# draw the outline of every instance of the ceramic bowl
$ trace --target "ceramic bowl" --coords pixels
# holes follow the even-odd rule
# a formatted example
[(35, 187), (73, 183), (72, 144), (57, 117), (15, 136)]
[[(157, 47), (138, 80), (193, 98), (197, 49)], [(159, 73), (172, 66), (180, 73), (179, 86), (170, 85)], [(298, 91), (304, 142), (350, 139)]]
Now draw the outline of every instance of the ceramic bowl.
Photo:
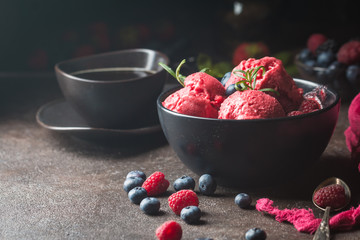
[[(161, 93), (157, 101), (157, 106), (161, 126), (170, 145), (183, 163), (194, 172), (199, 175), (206, 173), (212, 174), (221, 185), (237, 187), (261, 187), (279, 183), (285, 181), (302, 173), (318, 160), (328, 144), (337, 122), (340, 105), (340, 100), (338, 94), (326, 88), (326, 98), (323, 109), (310, 113), (296, 116), (270, 119), (240, 120), (216, 119), (197, 117), (177, 113), (163, 107), (162, 102), (178, 88)], [(310, 91), (320, 85), (309, 81), (295, 79), (296, 84), (303, 89), (305, 93)]]
[(162, 53), (153, 50), (145, 49), (130, 49), (119, 51), (111, 52), (79, 58), (61, 62), (55, 65), (55, 70), (58, 82), (65, 98), (79, 114), (91, 127), (104, 128), (138, 128), (139, 123), (141, 118), (152, 118), (158, 121), (156, 110), (156, 99), (161, 92), (165, 83), (166, 78), (166, 74), (162, 67), (159, 66), (159, 61), (169, 65), (169, 60), (167, 56)]

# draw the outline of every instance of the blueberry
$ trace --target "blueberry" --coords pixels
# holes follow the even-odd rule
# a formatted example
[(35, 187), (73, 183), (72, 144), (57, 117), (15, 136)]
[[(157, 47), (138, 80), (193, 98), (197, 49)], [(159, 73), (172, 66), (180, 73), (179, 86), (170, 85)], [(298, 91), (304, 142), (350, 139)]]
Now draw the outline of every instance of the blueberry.
[(298, 57), (301, 62), (305, 62), (307, 60), (313, 59), (314, 57), (310, 50), (308, 48), (304, 48), (306, 49), (301, 50), (298, 56)]
[(246, 240), (265, 240), (267, 236), (264, 230), (263, 230), (259, 228), (254, 228), (250, 229), (246, 232), (245, 237)]
[(221, 80), (221, 84), (224, 86), (225, 86), (231, 75), (231, 72), (227, 72), (227, 74), (226, 72)]
[(143, 186), (142, 185), (144, 181), (144, 179), (139, 177), (128, 177), (130, 178), (126, 178), (125, 182), (124, 180), (123, 189), (127, 192), (128, 192), (132, 189), (139, 186)]
[(321, 52), (317, 57), (317, 58), (316, 62), (317, 66), (322, 67), (328, 67), (335, 59), (336, 61), (336, 55), (331, 51), (324, 51), (326, 52)]
[(146, 214), (150, 215), (154, 215), (158, 213), (160, 208), (160, 202), (157, 198), (151, 197), (145, 197), (140, 203), (140, 209)]
[(181, 210), (180, 216), (185, 222), (189, 224), (193, 224), (199, 222), (201, 216), (201, 212), (199, 208), (196, 206), (187, 206)]
[(199, 187), (200, 193), (202, 193), (204, 195), (212, 195), (215, 191), (217, 187), (217, 184), (215, 180), (212, 176), (208, 174), (203, 174), (199, 179)]
[(173, 186), (175, 190), (176, 191), (177, 191), (185, 189), (189, 189), (194, 190), (195, 186), (195, 180), (189, 176), (183, 175), (183, 176), (179, 178), (174, 181)]
[(129, 197), (130, 201), (136, 204), (140, 204), (140, 203), (143, 199), (147, 197), (147, 192), (144, 188), (140, 187), (136, 187), (132, 189), (131, 189), (128, 194), (128, 199)]
[(236, 84), (233, 84), (229, 85), (226, 89), (225, 95), (226, 94), (228, 96), (229, 96), (235, 92), (236, 92), (235, 85)]
[(325, 71), (326, 74), (329, 79), (334, 79), (339, 77), (344, 74), (345, 70), (345, 65), (337, 61), (333, 61), (327, 68)]
[(309, 74), (313, 74), (313, 67), (317, 66), (316, 65), (316, 61), (312, 59), (308, 59), (310, 60), (306, 60), (304, 63), (306, 68), (304, 70)]
[(350, 84), (355, 87), (358, 88), (360, 87), (360, 66), (358, 65), (350, 65), (346, 70), (346, 77)]
[(126, 177), (126, 178), (135, 177), (139, 177), (144, 179), (145, 180), (146, 180), (146, 176), (144, 172), (138, 170), (134, 170), (134, 171), (129, 172)]
[(236, 204), (241, 208), (249, 208), (252, 202), (252, 199), (248, 194), (244, 193), (239, 193), (235, 198), (235, 204)]

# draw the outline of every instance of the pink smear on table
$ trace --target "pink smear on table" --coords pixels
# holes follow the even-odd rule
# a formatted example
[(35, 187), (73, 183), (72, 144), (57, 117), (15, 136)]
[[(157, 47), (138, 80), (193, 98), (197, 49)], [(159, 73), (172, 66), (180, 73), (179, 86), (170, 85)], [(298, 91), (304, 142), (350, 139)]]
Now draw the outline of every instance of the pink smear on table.
[[(271, 215), (275, 216), (275, 220), (279, 222), (284, 222), (284, 221), (292, 223), (298, 231), (313, 234), (317, 229), (321, 221), (321, 218), (316, 218), (313, 213), (312, 209), (296, 209), (298, 208), (280, 210), (277, 206), (273, 206), (273, 201), (267, 198), (262, 198), (257, 201), (256, 208), (258, 211), (267, 213)], [(356, 208), (352, 208), (349, 210), (341, 212), (334, 216), (330, 218), (329, 223), (331, 230), (344, 231), (360, 226), (360, 205)]]

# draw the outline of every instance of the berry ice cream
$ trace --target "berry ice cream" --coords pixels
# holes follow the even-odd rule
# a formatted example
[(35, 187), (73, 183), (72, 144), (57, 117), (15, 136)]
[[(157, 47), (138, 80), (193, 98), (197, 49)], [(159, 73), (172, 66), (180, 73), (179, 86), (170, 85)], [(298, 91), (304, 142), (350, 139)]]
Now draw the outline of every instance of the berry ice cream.
[(242, 79), (235, 74), (234, 75), (234, 71), (239, 70), (245, 71), (249, 69), (261, 66), (264, 66), (265, 70), (266, 70), (264, 74), (262, 69), (259, 70), (254, 90), (269, 88), (276, 90), (279, 94), (278, 96), (272, 93), (268, 93), (272, 95), (279, 101), (283, 108), (286, 113), (298, 109), (300, 105), (303, 100), (303, 90), (297, 87), (291, 76), (288, 74), (283, 66), (281, 61), (273, 57), (263, 57), (265, 58), (257, 59), (251, 58), (245, 61), (240, 62), (240, 64), (234, 68), (230, 78), (226, 83), (225, 88), (241, 80)]
[(177, 91), (172, 94), (163, 102), (163, 106), (168, 109), (180, 113), (195, 116), (201, 117), (214, 118), (218, 118), (218, 110), (221, 104), (225, 98), (225, 89), (219, 81), (213, 77), (203, 72), (199, 72), (190, 75), (184, 79), (184, 83), (185, 87)]
[(223, 79), (220, 81), (204, 72), (198, 72), (186, 77), (179, 74), (179, 70), (184, 61), (180, 64), (175, 73), (166, 66), (164, 68), (177, 79), (185, 87), (168, 96), (162, 104), (167, 109), (183, 114), (200, 117), (226, 119), (259, 119), (276, 118), (288, 116), (294, 116), (311, 112), (322, 108), (321, 104), (317, 101), (304, 98), (303, 93), (303, 89), (297, 87), (294, 80), (288, 75), (283, 66), (281, 61), (272, 57), (265, 57), (257, 60), (252, 58), (242, 61), (235, 67), (231, 73), (225, 74)]
[(286, 116), (284, 111), (282, 107), (278, 101), (273, 97), (263, 92), (255, 90), (248, 90), (242, 92), (238, 91), (228, 97), (222, 104), (219, 111), (218, 119), (262, 119), (271, 118), (282, 117)]

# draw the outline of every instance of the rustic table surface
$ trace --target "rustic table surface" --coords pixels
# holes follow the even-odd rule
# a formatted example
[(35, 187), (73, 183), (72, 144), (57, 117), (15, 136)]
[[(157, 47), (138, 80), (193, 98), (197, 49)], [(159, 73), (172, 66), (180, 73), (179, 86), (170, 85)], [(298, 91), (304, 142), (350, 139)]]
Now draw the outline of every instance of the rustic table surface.
[[(203, 212), (202, 221), (197, 225), (188, 225), (172, 212), (167, 204), (167, 197), (174, 191), (171, 186), (167, 193), (159, 198), (162, 210), (158, 216), (148, 216), (142, 213), (139, 206), (131, 203), (122, 187), (126, 174), (132, 170), (142, 170), (148, 175), (155, 171), (162, 171), (170, 182), (185, 174), (192, 176), (197, 181), (198, 177), (183, 165), (166, 141), (161, 132), (150, 136), (142, 136), (130, 143), (116, 140), (97, 142), (75, 138), (71, 134), (55, 132), (41, 127), (36, 121), (35, 116), (38, 109), (44, 104), (62, 96), (54, 77), (29, 77), (18, 78), (1, 76), (0, 103), (0, 239), (155, 239), (155, 229), (167, 220), (179, 221), (183, 229), (183, 239), (194, 239), (204, 237), (215, 239), (243, 239), (245, 232), (250, 228), (259, 227), (265, 230), (269, 239), (312, 239), (312, 235), (298, 232), (290, 223), (279, 223), (271, 216), (260, 213), (254, 209), (242, 210), (234, 204), (234, 198), (237, 193), (245, 191), (253, 197), (253, 206), (258, 198), (271, 198), (279, 208), (312, 208), (316, 217), (322, 217), (322, 212), (314, 207), (311, 201), (311, 194), (316, 185), (326, 178), (333, 176), (341, 177), (348, 182), (353, 192), (352, 206), (359, 206), (360, 175), (355, 163), (351, 161), (343, 133), (348, 125), (347, 115), (348, 103), (343, 103), (337, 126), (330, 143), (319, 161), (312, 166), (300, 177), (280, 185), (263, 189), (233, 189), (218, 187), (215, 196), (210, 197), (199, 195), (200, 207)], [(360, 228), (350, 231), (332, 233), (332, 239), (360, 239)]]

